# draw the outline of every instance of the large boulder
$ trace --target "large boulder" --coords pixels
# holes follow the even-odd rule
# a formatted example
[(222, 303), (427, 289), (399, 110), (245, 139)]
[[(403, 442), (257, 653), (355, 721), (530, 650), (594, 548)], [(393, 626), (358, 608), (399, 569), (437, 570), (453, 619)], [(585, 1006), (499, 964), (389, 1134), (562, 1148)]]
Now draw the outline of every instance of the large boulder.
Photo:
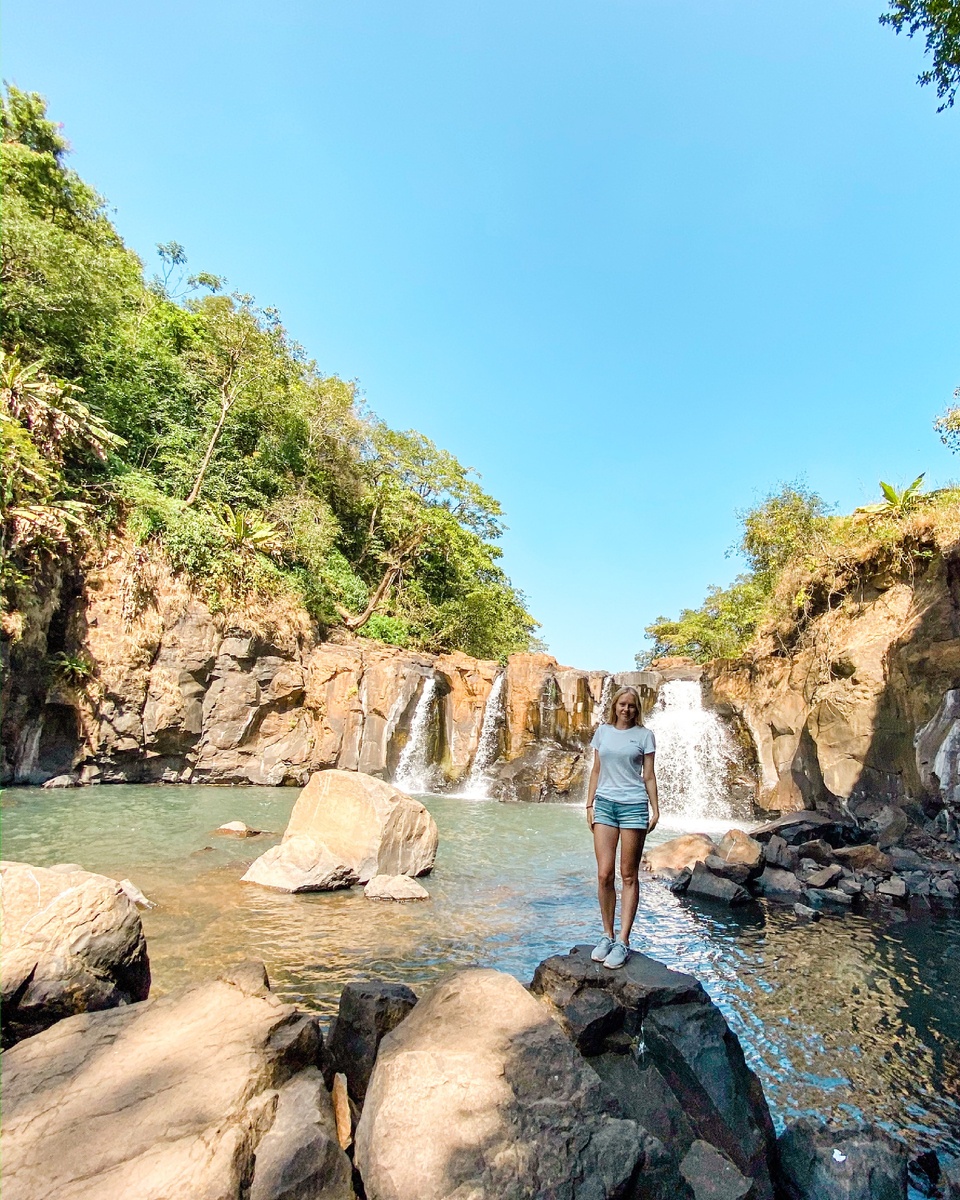
[(281, 843), (252, 863), (243, 880), (287, 891), (327, 890), (369, 880), (378, 875), (424, 875), (434, 866), (438, 842), (437, 826), (424, 805), (389, 784), (359, 772), (332, 770), (315, 773), (297, 799)]
[(431, 989), (395, 1030), (382, 1040), (356, 1135), (356, 1160), (369, 1200), (439, 1200), (453, 1196), (515, 1200), (536, 1195), (595, 1200), (623, 1196), (656, 1143), (642, 1134), (635, 1122), (617, 1117), (613, 1099), (546, 1010), (513, 977), (490, 969), (456, 971)]
[(17, 862), (0, 862), (0, 920), (2, 924), (2, 969), (3, 1043), (5, 1047), (36, 1033), (73, 1014), (109, 1008), (145, 999), (149, 992), (151, 972), (138, 908), (118, 881), (68, 865), (66, 870), (45, 869)]
[(347, 984), (341, 993), (337, 1018), (332, 1024), (326, 1049), (327, 1069), (330, 1079), (338, 1071), (345, 1076), (350, 1096), (358, 1105), (362, 1106), (381, 1040), (407, 1016), (417, 1002), (416, 994), (406, 985), (373, 982)]
[(907, 1200), (908, 1158), (906, 1148), (876, 1126), (861, 1125), (838, 1128), (819, 1124), (807, 1118), (802, 1118), (788, 1125), (778, 1140), (780, 1184), (785, 1200)]
[[(591, 961), (589, 946), (578, 946), (567, 955), (550, 957), (538, 966), (530, 989), (551, 1003), (568, 1033), (620, 1101), (623, 1111), (668, 1149), (680, 1167), (697, 1142), (705, 1143), (733, 1165), (727, 1179), (735, 1195), (738, 1173), (751, 1181), (750, 1200), (771, 1200), (774, 1194), (770, 1171), (775, 1144), (772, 1122), (759, 1080), (746, 1065), (742, 1048), (720, 1012), (697, 981), (642, 954), (632, 953), (624, 969), (612, 972)], [(694, 1164), (706, 1161), (702, 1146), (687, 1165), (691, 1174)]]
[(202, 1200), (287, 1200), (307, 1196), (320, 1200), (353, 1200), (350, 1164), (338, 1145), (332, 1106), (316, 1065), (322, 1044), (316, 1018), (283, 1004), (267, 991), (262, 964), (250, 964), (215, 982), (172, 995), (110, 1011), (76, 1015), (2, 1054), (4, 1118), (2, 1136), (5, 1200), (173, 1200), (174, 1196)]
[(664, 869), (681, 870), (685, 868), (692, 870), (696, 862), (703, 862), (710, 855), (717, 854), (718, 846), (705, 834), (693, 833), (685, 834), (648, 849), (643, 856), (644, 863), (652, 871), (657, 872)]

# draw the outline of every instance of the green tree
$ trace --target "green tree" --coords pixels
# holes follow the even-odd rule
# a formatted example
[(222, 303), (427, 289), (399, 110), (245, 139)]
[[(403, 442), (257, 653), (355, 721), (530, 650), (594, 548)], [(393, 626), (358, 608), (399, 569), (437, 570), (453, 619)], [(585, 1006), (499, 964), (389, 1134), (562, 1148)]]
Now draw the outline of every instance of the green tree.
[(880, 16), (880, 23), (889, 26), (897, 33), (905, 32), (910, 38), (921, 34), (925, 42), (925, 53), (931, 55), (931, 67), (919, 74), (918, 83), (923, 86), (935, 84), (937, 97), (942, 101), (938, 108), (938, 113), (954, 105), (960, 81), (960, 3), (956, 0), (888, 0), (888, 11)]

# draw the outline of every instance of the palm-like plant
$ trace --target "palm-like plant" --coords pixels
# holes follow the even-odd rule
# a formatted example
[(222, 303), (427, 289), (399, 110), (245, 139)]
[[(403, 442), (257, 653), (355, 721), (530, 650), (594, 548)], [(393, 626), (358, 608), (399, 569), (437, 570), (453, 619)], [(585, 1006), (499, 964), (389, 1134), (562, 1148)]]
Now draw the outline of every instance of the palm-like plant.
[(908, 487), (899, 490), (887, 482), (880, 481), (880, 487), (884, 497), (882, 501), (857, 508), (854, 512), (870, 516), (890, 516), (902, 518), (917, 508), (926, 498), (921, 491), (921, 485), (925, 475), (924, 471)]
[(280, 530), (273, 524), (245, 510), (235, 509), (226, 503), (211, 509), (228, 543), (237, 551), (251, 553), (257, 552), (269, 555), (277, 555), (283, 550), (283, 538)]

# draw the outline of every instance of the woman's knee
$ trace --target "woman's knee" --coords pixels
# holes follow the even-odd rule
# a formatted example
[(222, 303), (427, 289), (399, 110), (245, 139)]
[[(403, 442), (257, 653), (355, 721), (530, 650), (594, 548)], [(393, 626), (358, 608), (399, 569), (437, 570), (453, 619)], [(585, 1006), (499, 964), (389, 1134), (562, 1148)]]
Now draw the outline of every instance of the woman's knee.
[(601, 887), (607, 888), (615, 886), (615, 877), (616, 873), (614, 868), (598, 867), (598, 882)]
[(624, 888), (634, 887), (638, 886), (638, 870), (629, 871), (625, 872), (621, 869), (621, 877)]

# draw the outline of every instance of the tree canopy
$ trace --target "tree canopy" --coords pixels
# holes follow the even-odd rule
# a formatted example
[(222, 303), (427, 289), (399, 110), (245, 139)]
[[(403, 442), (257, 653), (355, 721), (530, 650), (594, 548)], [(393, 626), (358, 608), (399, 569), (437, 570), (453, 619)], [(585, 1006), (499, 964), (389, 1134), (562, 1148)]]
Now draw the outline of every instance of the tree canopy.
[[(153, 546), (217, 605), (240, 604), (248, 593), (290, 594), (326, 629), (337, 625), (402, 645), (499, 657), (529, 647), (536, 624), (499, 564), (503, 513), (472, 470), (417, 431), (393, 431), (365, 408), (353, 384), (322, 372), (284, 328), (278, 313), (209, 272), (188, 273), (187, 253), (176, 241), (158, 245), (158, 270), (148, 278), (139, 259), (123, 243), (107, 214), (105, 201), (68, 166), (69, 147), (40, 96), (9, 87), (0, 107), (4, 216), (2, 232), (3, 459), (5, 468), (3, 600), (14, 609), (43, 568), (44, 555), (83, 550), (83, 538), (117, 530)], [(45, 503), (52, 512), (46, 539), (28, 535), (20, 509)], [(50, 455), (48, 429), (64, 430)]]
[(954, 105), (960, 81), (960, 2), (956, 0), (888, 0), (888, 11), (880, 16), (880, 23), (891, 27), (898, 33), (905, 32), (908, 37), (923, 36), (925, 43), (925, 52), (931, 56), (931, 66), (919, 74), (918, 81), (922, 86), (934, 84), (938, 99), (942, 102), (938, 108), (939, 113)]

